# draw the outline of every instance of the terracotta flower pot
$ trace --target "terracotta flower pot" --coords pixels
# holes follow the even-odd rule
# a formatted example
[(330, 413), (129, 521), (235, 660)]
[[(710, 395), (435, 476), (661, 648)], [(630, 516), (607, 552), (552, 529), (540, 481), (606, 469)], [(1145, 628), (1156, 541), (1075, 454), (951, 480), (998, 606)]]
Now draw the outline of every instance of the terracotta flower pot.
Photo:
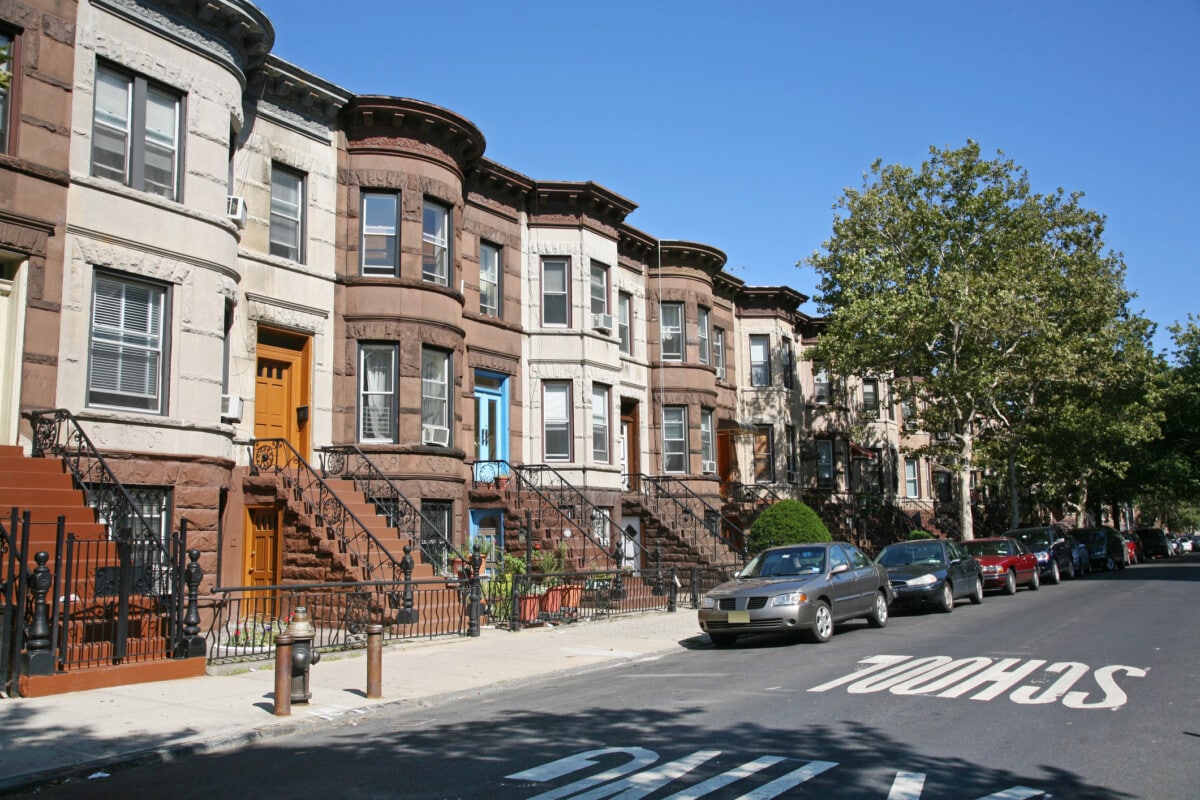
[(583, 589), (584, 587), (580, 584), (567, 584), (562, 587), (562, 605), (568, 608), (578, 608), (581, 604)]
[(549, 588), (542, 596), (541, 601), (541, 611), (551, 614), (557, 613), (563, 605), (563, 587), (559, 586)]
[(538, 618), (541, 607), (542, 596), (537, 595), (520, 595), (518, 599), (519, 607), (519, 617), (522, 622), (530, 622), (534, 621)]

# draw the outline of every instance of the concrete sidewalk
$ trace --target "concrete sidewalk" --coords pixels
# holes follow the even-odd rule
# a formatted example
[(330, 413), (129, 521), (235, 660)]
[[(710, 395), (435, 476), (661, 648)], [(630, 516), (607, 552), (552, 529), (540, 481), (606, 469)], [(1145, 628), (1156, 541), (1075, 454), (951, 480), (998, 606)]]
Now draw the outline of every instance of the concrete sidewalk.
[(499, 684), (585, 668), (594, 668), (680, 650), (689, 638), (705, 642), (693, 611), (679, 610), (529, 629), (517, 633), (485, 628), (479, 638), (452, 638), (398, 643), (383, 650), (382, 699), (366, 700), (366, 661), (364, 651), (325, 654), (311, 672), (311, 704), (293, 705), (291, 717), (273, 716), (274, 669), (271, 662), (249, 663), (243, 671), (43, 697), (0, 699), (0, 721), (6, 743), (0, 749), (0, 793), (10, 793), (67, 777), (89, 774), (122, 765), (240, 746), (261, 739), (286, 735), (385, 704), (442, 702)]

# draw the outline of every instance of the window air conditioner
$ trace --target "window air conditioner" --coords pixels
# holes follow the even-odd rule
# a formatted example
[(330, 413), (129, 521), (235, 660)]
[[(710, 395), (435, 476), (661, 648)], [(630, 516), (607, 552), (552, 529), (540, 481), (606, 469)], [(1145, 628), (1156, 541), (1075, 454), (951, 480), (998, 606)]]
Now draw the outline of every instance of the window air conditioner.
[(906, 421), (903, 426), (905, 431), (912, 432), (918, 430), (918, 424), (914, 421)]
[(936, 440), (941, 441), (949, 441), (952, 435), (948, 432), (937, 432), (935, 436)]
[(440, 446), (449, 446), (449, 430), (447, 427), (427, 425), (422, 425), (422, 443)]
[(228, 219), (232, 220), (239, 229), (244, 228), (247, 218), (247, 209), (244, 197), (231, 195), (227, 197), (227, 208), (226, 215)]
[(240, 421), (242, 414), (242, 399), (239, 395), (221, 394), (220, 415), (223, 420), (236, 421)]
[(702, 472), (707, 473), (716, 473), (716, 465), (715, 461), (702, 461)]
[(608, 332), (613, 331), (613, 315), (604, 313), (592, 313), (592, 325), (593, 329)]

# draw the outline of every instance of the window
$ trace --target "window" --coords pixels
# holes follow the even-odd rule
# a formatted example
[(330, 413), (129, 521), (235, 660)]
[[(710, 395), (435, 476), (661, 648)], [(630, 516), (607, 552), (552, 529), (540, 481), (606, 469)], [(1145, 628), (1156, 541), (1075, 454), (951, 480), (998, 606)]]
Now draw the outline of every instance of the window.
[(271, 255), (296, 261), (302, 261), (304, 256), (302, 247), (303, 225), (302, 209), (304, 175), (273, 163), (271, 179), (270, 240), (269, 251)]
[(940, 502), (952, 502), (954, 494), (951, 479), (951, 473), (943, 471), (939, 471), (934, 474), (937, 499)]
[(544, 457), (546, 461), (570, 461), (572, 437), (570, 411), (571, 407), (571, 384), (567, 382), (548, 382), (543, 384), (543, 427)]
[(15, 45), (15, 39), (4, 31), (0, 31), (0, 75), (4, 76), (0, 80), (0, 153), (7, 153), (9, 149), (11, 122), (10, 117), (10, 103), (11, 83), (17, 71), (12, 68)]
[(790, 483), (797, 483), (800, 481), (798, 453), (797, 446), (797, 433), (795, 425), (785, 425), (785, 432), (786, 462), (786, 480)]
[(423, 561), (432, 565), (436, 573), (445, 573), (449, 567), (449, 550), (453, 534), (453, 503), (445, 500), (421, 500), (422, 517), (420, 549)]
[(834, 487), (834, 469), (833, 444), (831, 440), (816, 440), (817, 482), (818, 488), (830, 489)]
[(380, 193), (364, 192), (362, 196), (362, 235), (361, 250), (362, 256), (361, 271), (363, 275), (373, 275), (394, 276), (398, 274), (398, 217), (399, 205), (397, 195), (390, 193)]
[(501, 279), (502, 271), (501, 250), (499, 246), (481, 241), (479, 254), (480, 270), (479, 284), (480, 288), (480, 313), (497, 318), (501, 317)]
[(172, 200), (178, 198), (179, 150), (181, 97), (138, 76), (123, 73), (104, 65), (98, 65), (96, 75), (91, 174)]
[(793, 344), (791, 339), (784, 338), (782, 341), (782, 369), (783, 373), (782, 378), (784, 387), (791, 390), (794, 386), (794, 357)]
[[(167, 487), (141, 486), (128, 486), (128, 494), (133, 503), (133, 507), (145, 522), (149, 530), (141, 526), (131, 510), (123, 523), (132, 532), (134, 539), (129, 556), (135, 569), (135, 584), (137, 591), (160, 596), (170, 594), (172, 569), (165, 553), (167, 538), (170, 532), (171, 489)], [(112, 528), (121, 526), (120, 522)]]
[(450, 208), (426, 198), (424, 203), (423, 216), (423, 252), (422, 260), (423, 280), (442, 286), (449, 286), (449, 267), (450, 255), (449, 250)]
[(854, 458), (854, 463), (857, 467), (859, 491), (872, 494), (879, 494), (881, 490), (881, 453), (879, 449), (871, 448), (867, 457), (859, 458)]
[(422, 347), (422, 399), (421, 410), (422, 432), (422, 443), (443, 446), (450, 446), (450, 374), (451, 358), (448, 352), (428, 347)]
[(749, 337), (750, 343), (750, 372), (751, 386), (760, 387), (768, 387), (771, 381), (770, 370), (770, 359), (769, 355), (770, 339), (769, 335), (752, 335)]
[(364, 442), (395, 442), (397, 429), (397, 344), (361, 344), (359, 351), (359, 427), (358, 440)]
[(713, 341), (712, 345), (713, 353), (713, 364), (715, 368), (717, 380), (726, 381), (725, 353), (725, 332), (723, 328), (718, 327), (713, 330)]
[(660, 326), (661, 360), (666, 361), (684, 361), (683, 322), (683, 305), (679, 303), (661, 303), (660, 308)]
[(818, 404), (830, 404), (831, 392), (829, 377), (824, 362), (813, 362), (814, 402)]
[(773, 436), (773, 425), (757, 425), (754, 437), (754, 467), (755, 483), (774, 483), (775, 479), (774, 447)]
[(864, 416), (869, 419), (877, 419), (879, 415), (879, 396), (878, 381), (874, 379), (865, 379), (862, 386)]
[(906, 497), (915, 498), (919, 498), (918, 461), (915, 459), (906, 459), (905, 464), (905, 481)]
[(903, 426), (906, 431), (916, 431), (919, 427), (914, 405), (911, 400), (902, 400), (900, 404), (901, 412), (901, 419)]
[(663, 406), (663, 472), (670, 474), (682, 474), (687, 472), (687, 406)]
[(158, 413), (164, 412), (166, 345), (165, 339), (167, 291), (161, 286), (97, 271), (94, 282), (88, 384), (88, 404), (112, 406)]
[(629, 293), (621, 292), (618, 296), (618, 331), (620, 343), (620, 352), (627, 355), (632, 355), (631, 323), (632, 309), (632, 297)]
[(716, 467), (713, 432), (714, 434), (714, 413), (712, 409), (702, 408), (701, 414), (700, 437), (702, 472), (707, 473), (716, 473)]
[(610, 463), (610, 387), (595, 384), (592, 391), (592, 434), (593, 460), (598, 463)]
[(569, 326), (570, 322), (568, 286), (568, 276), (569, 262), (564, 259), (545, 259), (542, 264), (542, 323), (546, 326)]
[(697, 333), (699, 349), (699, 363), (708, 365), (711, 360), (710, 331), (710, 310), (702, 307), (698, 309), (698, 324)]
[(609, 313), (609, 288), (608, 284), (609, 270), (607, 266), (593, 261), (590, 268), (590, 289), (591, 313), (595, 315)]

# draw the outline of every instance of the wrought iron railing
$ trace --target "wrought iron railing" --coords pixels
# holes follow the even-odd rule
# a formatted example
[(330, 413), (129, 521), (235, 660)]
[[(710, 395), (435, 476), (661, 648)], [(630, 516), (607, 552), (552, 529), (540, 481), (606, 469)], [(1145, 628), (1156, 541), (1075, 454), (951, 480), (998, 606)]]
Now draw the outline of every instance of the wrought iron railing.
[(767, 484), (756, 483), (748, 484), (740, 482), (726, 482), (721, 485), (724, 494), (736, 503), (748, 504), (752, 503), (769, 505), (781, 501), (783, 498)]
[(466, 556), (456, 547), (439, 527), (421, 512), (357, 445), (338, 445), (321, 449), (321, 475), (338, 477), (353, 481), (356, 486), (388, 521), (389, 526), (400, 532), (401, 536), (418, 545), (424, 562), (433, 565), (437, 573), (448, 574), (452, 557), (466, 562)]
[[(505, 460), (475, 462), (473, 469), (475, 486), (489, 485), (510, 487), (537, 500), (537, 509), (550, 512), (554, 517), (553, 521), (570, 528), (583, 544), (577, 553), (584, 563), (604, 569), (613, 569), (616, 561), (614, 546), (623, 546), (625, 537), (608, 515), (588, 500), (581, 491), (571, 485), (551, 468), (533, 465), (515, 467)], [(593, 521), (600, 519), (596, 515), (604, 517), (605, 535), (603, 539), (596, 536), (591, 527)], [(542, 518), (537, 521), (544, 525), (550, 521)], [(619, 535), (615, 540), (612, 535), (614, 531)]]
[(569, 482), (558, 470), (547, 464), (526, 464), (516, 467), (517, 473), (542, 494), (551, 498), (557, 507), (569, 516), (577, 510), (586, 523), (591, 523), (592, 540), (599, 543), (606, 552), (611, 552), (614, 545), (625, 539), (634, 547), (635, 563), (640, 564), (648, 563), (647, 555), (643, 546), (635, 539), (626, 536), (620, 525), (613, 520), (610, 513), (594, 504), (580, 489)]
[(490, 623), (515, 631), (529, 625), (550, 623), (554, 624), (653, 611), (675, 611), (680, 583), (677, 570), (659, 565), (639, 573), (597, 570), (526, 574), (501, 574), (483, 582), (481, 593)]
[(682, 537), (708, 562), (720, 562), (740, 553), (746, 540), (745, 534), (736, 523), (706, 501), (679, 479), (669, 476), (651, 476), (643, 474), (628, 475), (627, 484), (638, 493), (644, 508), (666, 527)]
[(18, 676), (17, 663), (24, 646), (25, 631), (31, 620), (31, 611), (28, 592), (30, 577), (29, 563), (25, 556), (28, 546), (29, 532), (28, 523), (22, 529), (18, 510), (13, 508), (8, 525), (0, 518), (0, 608), (0, 686), (7, 696), (13, 697)]
[(77, 484), (85, 493), (88, 505), (94, 509), (100, 522), (107, 526), (109, 538), (132, 546), (134, 563), (153, 570), (155, 580), (161, 583), (155, 588), (162, 594), (173, 594), (176, 587), (161, 582), (170, 580), (172, 560), (165, 540), (167, 531), (160, 531), (149, 523), (127, 489), (116, 476), (71, 412), (60, 408), (26, 413), (33, 430), (32, 453), (39, 458), (51, 454), (63, 460)]
[(295, 501), (304, 504), (305, 510), (312, 515), (317, 523), (336, 539), (362, 570), (367, 580), (398, 579), (401, 572), (400, 562), (330, 487), (327, 483), (286, 439), (254, 439), (250, 442), (252, 474), (271, 472), (285, 479)]

